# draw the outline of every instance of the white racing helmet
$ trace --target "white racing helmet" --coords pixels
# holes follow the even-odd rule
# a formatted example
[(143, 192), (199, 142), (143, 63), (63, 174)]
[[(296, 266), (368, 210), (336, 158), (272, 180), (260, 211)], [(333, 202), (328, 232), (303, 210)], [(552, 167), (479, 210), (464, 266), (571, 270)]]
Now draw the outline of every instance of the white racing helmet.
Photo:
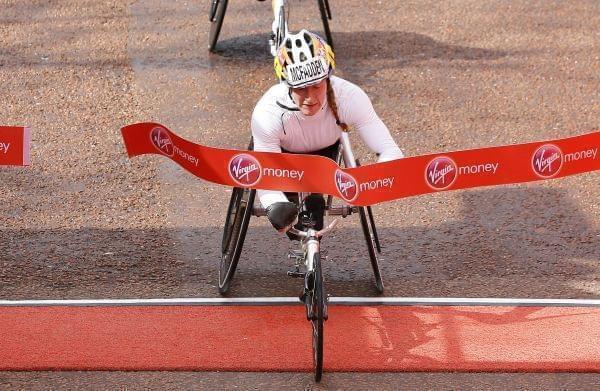
[(274, 59), (274, 67), (277, 77), (281, 80), (286, 82), (291, 88), (303, 88), (317, 83), (330, 76), (335, 67), (334, 53), (329, 45), (320, 36), (303, 29), (296, 34), (288, 34), (279, 48)]

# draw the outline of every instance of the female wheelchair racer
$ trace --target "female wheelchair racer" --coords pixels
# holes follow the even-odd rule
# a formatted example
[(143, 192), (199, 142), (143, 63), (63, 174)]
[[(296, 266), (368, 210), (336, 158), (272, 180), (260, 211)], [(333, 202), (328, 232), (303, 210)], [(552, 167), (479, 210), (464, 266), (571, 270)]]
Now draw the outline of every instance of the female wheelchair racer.
[[(316, 34), (303, 30), (297, 34), (287, 36), (280, 48), (274, 62), (276, 74), (282, 82), (268, 90), (256, 105), (252, 117), (252, 139), (249, 148), (258, 151), (314, 154), (329, 158), (346, 167), (354, 167), (359, 163), (353, 156), (348, 137), (349, 125), (355, 127), (366, 144), (379, 155), (379, 162), (402, 158), (403, 154), (391, 137), (389, 131), (376, 114), (368, 97), (362, 89), (347, 81), (331, 75), (335, 66), (333, 50)], [(326, 203), (321, 194), (302, 195), (278, 191), (249, 189), (237, 187), (233, 189), (226, 215), (219, 272), (219, 290), (222, 295), (227, 292), (236, 269), (251, 216), (267, 216), (272, 225), (280, 232), (285, 232), (292, 239), (300, 238), (290, 229), (300, 212), (300, 221), (294, 228), (303, 232), (302, 219), (314, 221), (310, 228), (318, 231), (323, 228), (324, 214), (344, 217), (355, 212), (359, 214), (362, 228), (375, 278), (377, 290), (383, 292), (383, 286), (376, 252), (382, 252), (370, 207), (354, 207), (347, 205), (333, 208), (331, 195)], [(253, 205), (258, 192), (262, 208)]]
[[(254, 151), (312, 154), (324, 156), (335, 160), (341, 133), (354, 128), (369, 148), (379, 156), (379, 162), (402, 158), (403, 154), (391, 136), (388, 129), (375, 112), (369, 98), (361, 88), (346, 80), (332, 75), (335, 65), (334, 53), (329, 45), (319, 36), (304, 29), (296, 34), (287, 35), (280, 47), (274, 60), (275, 75), (283, 82), (270, 88), (254, 107), (251, 124)], [(270, 222), (279, 232), (286, 232), (295, 222), (297, 211), (297, 200), (290, 194), (269, 190), (258, 190), (258, 196)], [(314, 193), (305, 200), (305, 206), (317, 219), (316, 230), (323, 228), (324, 197)]]

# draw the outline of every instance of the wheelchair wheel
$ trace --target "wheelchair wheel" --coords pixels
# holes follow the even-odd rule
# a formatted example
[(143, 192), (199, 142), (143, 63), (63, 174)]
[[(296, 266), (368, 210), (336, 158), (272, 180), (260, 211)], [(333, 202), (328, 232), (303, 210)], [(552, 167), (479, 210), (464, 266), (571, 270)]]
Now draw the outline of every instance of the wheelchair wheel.
[(328, 0), (318, 0), (319, 11), (320, 11), (323, 27), (327, 42), (331, 46), (332, 50), (334, 47), (333, 43), (330, 29), (329, 25), (329, 21), (331, 18), (331, 9), (330, 11)]
[(232, 195), (229, 204), (226, 217), (222, 241), (222, 252), (220, 261), (219, 276), (219, 292), (223, 294), (227, 292), (236, 269), (237, 265), (243, 246), (252, 211), (256, 190), (237, 188), (233, 188)]
[(375, 242), (374, 237), (371, 232), (367, 218), (367, 213), (365, 207), (358, 207), (361, 225), (369, 254), (370, 261), (372, 266), (376, 284), (376, 287), (379, 293), (383, 293), (384, 287), (378, 263), (377, 255), (375, 251), (374, 242)]
[(211, 0), (211, 6), (209, 12), (209, 20), (211, 24), (209, 34), (209, 43), (208, 48), (210, 52), (214, 52), (216, 45), (221, 29), (222, 25), (228, 2), (228, 0)]
[(371, 206), (366, 207), (369, 220), (370, 228), (374, 242), (375, 245), (378, 253), (381, 253), (381, 247), (380, 242), (378, 237), (378, 233), (376, 228), (373, 214)]
[(326, 296), (324, 290), (320, 257), (319, 253), (314, 255), (314, 274), (312, 290), (310, 294), (309, 307), (310, 320), (312, 325), (312, 336), (313, 358), (314, 377), (316, 382), (320, 382), (323, 371), (323, 355), (324, 333), (324, 322), (326, 318)]
[(280, 10), (278, 18), (278, 25), (277, 23), (278, 28), (276, 32), (275, 41), (276, 48), (280, 48), (279, 47), (283, 42), (286, 32), (286, 24), (287, 22), (284, 8), (282, 7)]

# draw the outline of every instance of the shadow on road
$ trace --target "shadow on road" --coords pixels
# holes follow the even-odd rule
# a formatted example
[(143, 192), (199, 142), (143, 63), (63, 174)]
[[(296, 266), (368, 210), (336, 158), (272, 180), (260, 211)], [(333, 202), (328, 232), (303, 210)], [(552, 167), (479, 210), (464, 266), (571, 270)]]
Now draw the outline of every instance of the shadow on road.
[[(448, 44), (417, 33), (398, 31), (363, 31), (350, 33), (340, 32), (335, 32), (336, 52), (336, 57), (345, 63), (367, 60), (394, 60), (399, 66), (408, 65), (432, 59), (449, 60), (493, 60), (508, 56), (519, 54), (507, 51), (487, 49)], [(235, 37), (219, 41), (217, 53), (211, 57), (216, 61), (220, 59), (227, 60), (236, 59), (254, 62), (263, 62), (272, 60), (266, 44), (268, 38), (267, 34), (255, 34)]]
[[(507, 297), (552, 297), (573, 298), (598, 296), (595, 284), (599, 270), (595, 264), (600, 256), (597, 231), (563, 191), (532, 186), (528, 188), (497, 188), (462, 192), (461, 220), (443, 221), (431, 227), (388, 227), (395, 222), (386, 217), (386, 205), (376, 206), (375, 212), (384, 249), (380, 263), (388, 296)], [(94, 229), (0, 230), (0, 296), (4, 298), (167, 297), (215, 296), (221, 234), (221, 227), (200, 227), (177, 230), (162, 229), (114, 230)], [(238, 270), (231, 289), (231, 296), (295, 296), (299, 291), (302, 282), (288, 278), (285, 273), (292, 264), (284, 257), (291, 244), (268, 227), (256, 225), (251, 224)], [(343, 220), (340, 228), (323, 241), (324, 251), (332, 259), (324, 263), (327, 292), (336, 296), (374, 296), (371, 270), (362, 234), (354, 222)]]
[[(336, 55), (343, 69), (352, 69), (367, 61), (385, 61), (387, 66), (400, 67), (408, 66), (432, 60), (451, 62), (456, 60), (477, 61), (489, 61), (522, 54), (518, 52), (494, 50), (448, 44), (417, 33), (397, 31), (366, 31), (349, 33), (340, 32), (335, 33), (336, 45)], [(180, 69), (191, 70), (235, 65), (237, 61), (246, 66), (270, 64), (272, 59), (267, 46), (268, 34), (251, 34), (233, 37), (219, 41), (216, 54), (210, 54), (204, 50), (189, 50), (185, 43), (179, 41), (155, 47), (150, 50), (140, 41), (131, 41), (130, 54), (135, 61), (156, 68)], [(129, 58), (116, 58), (109, 53), (104, 56), (92, 55), (93, 48), (80, 48), (76, 53), (44, 52), (43, 47), (48, 33), (32, 37), (30, 42), (17, 43), (3, 47), (0, 53), (6, 60), (4, 66), (40, 68), (72, 66), (107, 68), (130, 68)], [(93, 31), (66, 31), (52, 31), (52, 36), (71, 40), (82, 34), (93, 35)], [(40, 46), (40, 53), (38, 57), (33, 57), (26, 52), (30, 45)], [(140, 40), (144, 35), (140, 32), (135, 37)]]

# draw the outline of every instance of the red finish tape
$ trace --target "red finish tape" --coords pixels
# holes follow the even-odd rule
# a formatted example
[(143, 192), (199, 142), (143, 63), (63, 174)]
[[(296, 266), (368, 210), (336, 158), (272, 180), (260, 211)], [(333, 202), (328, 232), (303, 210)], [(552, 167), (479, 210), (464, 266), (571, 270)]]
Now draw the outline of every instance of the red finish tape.
[(18, 127), (0, 126), (0, 165), (26, 166), (30, 164), (29, 146), (30, 144), (30, 135), (29, 128), (25, 127)]
[(600, 169), (600, 131), (562, 139), (418, 156), (353, 168), (341, 168), (331, 160), (320, 156), (218, 149), (195, 144), (176, 135), (160, 124), (152, 123), (139, 123), (126, 126), (121, 129), (129, 157), (145, 154), (157, 154), (167, 156), (193, 175), (208, 181), (229, 186), (288, 191), (318, 192), (333, 195), (351, 204), (364, 206), (406, 197), (442, 191), (551, 179), (593, 171)]

